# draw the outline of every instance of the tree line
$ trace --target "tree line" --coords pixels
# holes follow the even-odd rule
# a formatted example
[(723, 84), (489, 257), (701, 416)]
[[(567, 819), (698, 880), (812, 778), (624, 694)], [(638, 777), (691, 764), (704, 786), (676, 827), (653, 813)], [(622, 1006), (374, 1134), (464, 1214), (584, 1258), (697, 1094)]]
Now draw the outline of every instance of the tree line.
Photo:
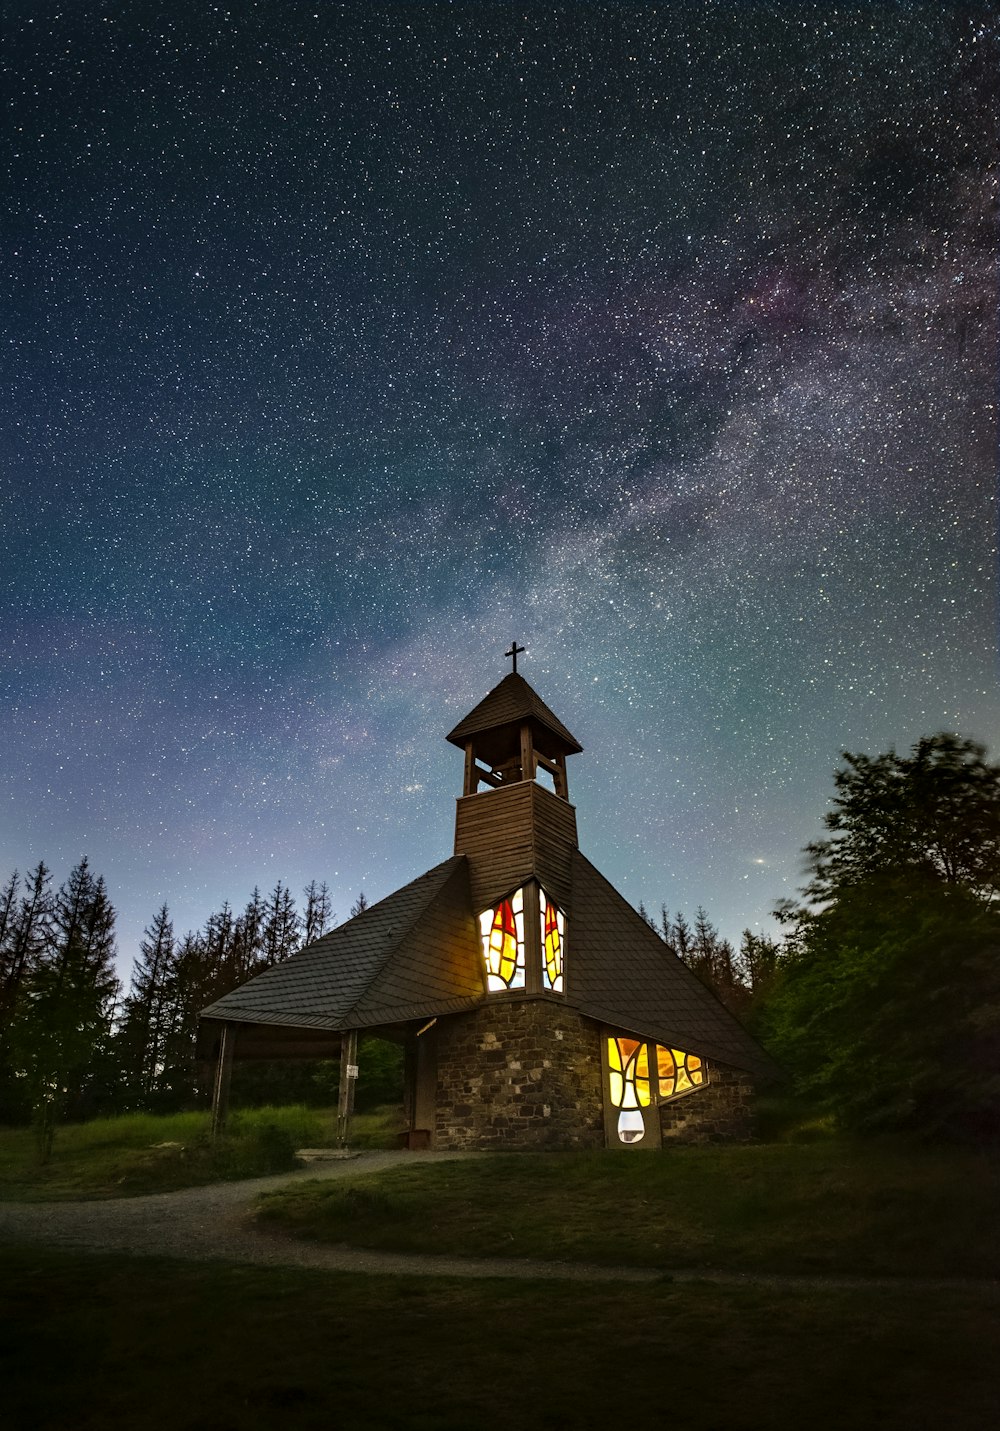
[[(265, 898), (257, 888), (239, 913), (227, 903), (210, 915), (202, 929), (177, 937), (165, 903), (144, 931), (127, 992), (116, 973), (115, 913), (104, 882), (83, 858), (58, 889), (43, 861), (23, 877), (15, 871), (0, 891), (0, 1122), (35, 1121), (44, 1146), (60, 1120), (136, 1110), (169, 1112), (197, 1105), (201, 1094), (195, 1049), (199, 1013), (207, 1005), (256, 974), (285, 959), (335, 925), (328, 886), (312, 881), (304, 890), (301, 910), (288, 886), (280, 880)], [(363, 893), (351, 913), (366, 905)]]
[[(847, 1128), (912, 1130), (996, 1139), (1000, 1131), (1000, 768), (977, 742), (943, 732), (918, 741), (907, 755), (844, 754), (825, 821), (828, 836), (806, 847), (809, 877), (799, 899), (776, 909), (783, 931), (777, 939), (744, 930), (738, 950), (722, 938), (702, 907), (690, 922), (681, 912), (641, 913), (664, 940), (665, 952), (679, 957), (755, 1033), (782, 1066), (793, 1089)], [(0, 1122), (35, 1120), (43, 1145), (60, 1119), (131, 1110), (169, 1111), (196, 1106), (202, 1096), (194, 1048), (200, 1009), (327, 931), (335, 922), (325, 884), (307, 885), (302, 910), (281, 880), (266, 898), (256, 889), (242, 912), (224, 904), (200, 930), (177, 938), (165, 905), (146, 927), (127, 993), (115, 973), (115, 914), (104, 883), (83, 858), (57, 890), (42, 862), (24, 878), (14, 873), (0, 892)], [(333, 1096), (333, 1065), (241, 1066), (242, 1095), (277, 1100)], [(384, 1068), (387, 1091), (398, 1072), (395, 1050)], [(368, 904), (362, 893), (350, 913), (354, 917)]]
[(699, 905), (692, 922), (679, 910), (672, 917), (665, 905), (661, 905), (659, 918), (654, 918), (641, 903), (638, 912), (653, 930), (660, 936), (669, 952), (683, 961), (729, 1010), (747, 1024), (753, 1024), (755, 1011), (772, 985), (780, 954), (779, 941), (744, 928), (738, 951), (729, 940), (723, 938), (703, 907)]

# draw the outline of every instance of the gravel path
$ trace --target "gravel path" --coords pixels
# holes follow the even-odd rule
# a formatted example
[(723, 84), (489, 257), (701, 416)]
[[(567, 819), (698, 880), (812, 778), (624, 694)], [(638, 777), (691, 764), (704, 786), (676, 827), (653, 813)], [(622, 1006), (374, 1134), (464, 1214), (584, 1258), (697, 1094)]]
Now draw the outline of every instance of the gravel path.
[[(569, 1263), (391, 1253), (311, 1243), (257, 1228), (246, 1214), (258, 1194), (309, 1179), (329, 1179), (376, 1172), (414, 1160), (411, 1152), (365, 1152), (353, 1158), (319, 1163), (297, 1172), (198, 1187), (175, 1192), (103, 1201), (17, 1204), (0, 1202), (0, 1241), (196, 1260), (221, 1260), (377, 1274), (466, 1277), (547, 1278), (596, 1281), (655, 1281), (660, 1274), (647, 1269), (613, 1268)], [(469, 1154), (419, 1153), (420, 1161), (449, 1161)]]
[[(330, 1179), (377, 1172), (414, 1160), (411, 1152), (366, 1152), (349, 1159), (316, 1164), (302, 1171), (165, 1193), (105, 1201), (18, 1204), (0, 1202), (0, 1242), (152, 1256), (303, 1267), (369, 1274), (648, 1283), (657, 1281), (735, 1283), (788, 1287), (910, 1287), (913, 1291), (974, 1288), (1000, 1290), (1000, 1282), (951, 1279), (816, 1277), (685, 1269), (664, 1273), (655, 1269), (525, 1259), (477, 1258), (373, 1251), (301, 1241), (256, 1227), (246, 1214), (259, 1193), (311, 1179)], [(440, 1162), (477, 1155), (424, 1152), (418, 1155), (421, 1162)]]

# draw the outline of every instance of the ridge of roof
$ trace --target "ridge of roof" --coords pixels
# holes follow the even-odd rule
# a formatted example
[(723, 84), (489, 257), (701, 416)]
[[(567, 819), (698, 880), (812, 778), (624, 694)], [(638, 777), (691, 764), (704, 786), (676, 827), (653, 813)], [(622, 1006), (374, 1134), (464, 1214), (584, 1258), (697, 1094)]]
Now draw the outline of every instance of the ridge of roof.
[(288, 1020), (317, 1027), (350, 1027), (349, 1019), (396, 955), (397, 951), (454, 874), (467, 864), (464, 855), (452, 856), (270, 969), (264, 970), (202, 1010), (201, 1017), (263, 1022)]
[(520, 674), (510, 672), (445, 736), (449, 742), (462, 746), (467, 737), (502, 726), (515, 723), (527, 717), (535, 719), (567, 745), (567, 753), (580, 753), (583, 748), (530, 685)]

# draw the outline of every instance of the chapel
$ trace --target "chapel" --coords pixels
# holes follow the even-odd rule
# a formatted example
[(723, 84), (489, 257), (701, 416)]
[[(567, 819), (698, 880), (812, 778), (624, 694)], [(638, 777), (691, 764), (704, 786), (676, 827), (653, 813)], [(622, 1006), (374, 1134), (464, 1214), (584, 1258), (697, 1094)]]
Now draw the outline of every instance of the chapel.
[(453, 853), (416, 879), (203, 1010), (200, 1049), (215, 1065), (214, 1114), (222, 1123), (233, 1059), (340, 1058), (339, 1136), (346, 1142), (361, 1034), (396, 1040), (405, 1047), (405, 1100), (408, 1146), (442, 1149), (659, 1148), (672, 1142), (744, 1139), (750, 1134), (750, 1102), (755, 1083), (775, 1076), (775, 1066), (754, 1039), (580, 851), (566, 763), (583, 748), (516, 668), (520, 648), (512, 645), (514, 668), (446, 736), (464, 756), (463, 792), (457, 801)]

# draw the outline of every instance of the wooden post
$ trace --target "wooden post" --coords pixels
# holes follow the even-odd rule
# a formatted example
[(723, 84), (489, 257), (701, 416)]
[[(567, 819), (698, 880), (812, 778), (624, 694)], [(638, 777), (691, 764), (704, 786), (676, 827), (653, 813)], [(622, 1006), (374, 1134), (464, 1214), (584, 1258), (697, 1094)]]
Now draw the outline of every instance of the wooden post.
[(236, 1030), (232, 1024), (226, 1023), (222, 1025), (213, 1086), (211, 1134), (213, 1141), (224, 1133), (227, 1116)]
[(476, 772), (473, 744), (470, 739), (465, 746), (464, 795), (468, 796), (477, 793), (478, 783)]
[(342, 1035), (338, 1092), (337, 1143), (340, 1148), (347, 1148), (349, 1144), (350, 1126), (354, 1108), (355, 1087), (358, 1074), (357, 1055), (357, 1030), (345, 1030)]
[(535, 763), (533, 737), (530, 723), (526, 722), (520, 726), (521, 780), (534, 780), (536, 771)]
[(568, 801), (568, 785), (565, 755), (561, 751), (556, 757), (556, 766), (554, 777), (555, 793)]

